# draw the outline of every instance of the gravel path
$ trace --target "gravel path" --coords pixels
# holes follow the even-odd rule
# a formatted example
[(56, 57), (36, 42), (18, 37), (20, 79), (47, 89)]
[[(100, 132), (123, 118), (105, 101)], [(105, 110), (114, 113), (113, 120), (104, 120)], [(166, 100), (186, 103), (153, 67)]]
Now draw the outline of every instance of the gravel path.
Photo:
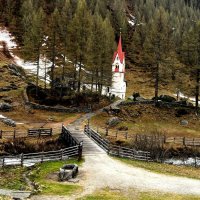
[[(68, 199), (73, 200), (84, 196), (88, 194), (91, 194), (97, 190), (102, 189), (108, 187), (112, 189), (120, 190), (137, 189), (144, 191), (150, 191), (154, 190), (167, 193), (186, 194), (196, 195), (200, 195), (200, 181), (192, 179), (172, 176), (161, 174), (157, 174), (143, 169), (130, 166), (121, 162), (110, 157), (104, 153), (99, 153), (97, 150), (88, 155), (88, 152), (84, 155), (85, 161), (82, 167), (80, 168), (78, 177), (80, 180), (79, 184), (83, 186), (83, 192), (80, 194), (75, 194), (69, 197), (57, 196), (38, 196), (32, 197), (33, 200), (37, 200), (41, 199), (46, 200), (59, 200)], [(89, 113), (76, 120), (71, 126), (71, 130), (75, 132), (76, 137), (85, 138), (83, 131), (80, 126), (83, 121), (95, 115), (95, 113)]]

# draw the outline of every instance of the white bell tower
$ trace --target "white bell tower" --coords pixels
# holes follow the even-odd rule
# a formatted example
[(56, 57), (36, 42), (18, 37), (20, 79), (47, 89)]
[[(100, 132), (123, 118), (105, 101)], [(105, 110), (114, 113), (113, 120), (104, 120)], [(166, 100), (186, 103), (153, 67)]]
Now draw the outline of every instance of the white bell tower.
[(121, 32), (120, 35), (117, 51), (114, 54), (113, 58), (112, 71), (112, 84), (111, 89), (110, 91), (111, 95), (115, 95), (115, 97), (118, 97), (124, 100), (126, 95), (126, 90), (125, 73), (125, 52), (122, 51), (122, 45)]

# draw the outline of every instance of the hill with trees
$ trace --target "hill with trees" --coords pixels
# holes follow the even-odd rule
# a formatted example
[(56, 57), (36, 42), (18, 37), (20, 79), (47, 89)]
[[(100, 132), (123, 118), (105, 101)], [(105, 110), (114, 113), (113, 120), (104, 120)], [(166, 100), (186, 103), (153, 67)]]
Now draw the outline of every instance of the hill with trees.
[[(1, 0), (0, 3), (1, 22), (6, 26), (14, 33), (21, 48), (20, 54), (22, 54), (25, 59), (37, 62), (37, 71), (40, 71), (40, 57), (43, 55), (52, 62), (52, 66), (48, 69), (51, 80), (51, 89), (55, 88), (57, 85), (64, 86), (70, 83), (75, 88), (80, 92), (81, 82), (92, 84), (91, 89), (93, 91), (93, 85), (96, 85), (96, 91), (101, 92), (103, 84), (109, 85), (112, 75), (110, 66), (114, 49), (121, 29), (126, 56), (128, 70), (143, 70), (150, 74), (148, 82), (153, 83), (155, 91), (155, 98), (157, 99), (160, 87), (173, 84), (173, 89), (178, 88), (186, 94), (196, 97), (196, 106), (198, 106), (199, 94), (200, 66), (200, 25), (199, 21), (200, 15), (200, 5), (198, 0), (119, 0), (107, 1), (109, 0), (40, 0), (42, 1), (24, 0), (10, 1)], [(38, 85), (38, 75), (37, 77), (36, 85)]]

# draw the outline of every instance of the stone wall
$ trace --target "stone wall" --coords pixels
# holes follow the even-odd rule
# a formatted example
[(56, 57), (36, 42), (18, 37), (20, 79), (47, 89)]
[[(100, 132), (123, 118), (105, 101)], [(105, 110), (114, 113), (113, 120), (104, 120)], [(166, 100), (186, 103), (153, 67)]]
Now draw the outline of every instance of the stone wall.
[[(186, 108), (195, 109), (195, 107), (193, 106), (186, 105), (176, 102), (165, 102), (159, 101), (158, 104), (158, 106), (165, 107), (179, 107)], [(124, 106), (135, 105), (139, 105), (143, 104), (148, 105), (148, 104), (153, 105), (155, 104), (155, 101), (151, 100), (143, 100), (145, 101), (140, 101), (126, 102), (122, 102), (118, 105), (120, 106)]]

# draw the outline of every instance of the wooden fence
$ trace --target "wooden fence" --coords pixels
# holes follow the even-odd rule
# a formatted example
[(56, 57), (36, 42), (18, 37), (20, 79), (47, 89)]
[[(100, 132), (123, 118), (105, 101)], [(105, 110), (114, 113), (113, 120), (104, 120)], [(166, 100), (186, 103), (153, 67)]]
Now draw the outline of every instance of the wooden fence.
[(5, 166), (13, 165), (30, 166), (36, 163), (38, 163), (46, 161), (50, 161), (63, 160), (68, 158), (77, 156), (79, 161), (80, 159), (81, 161), (82, 155), (83, 142), (81, 140), (80, 142), (75, 138), (72, 135), (68, 129), (64, 126), (62, 126), (62, 129), (61, 136), (66, 142), (69, 147), (67, 148), (55, 151), (44, 152), (34, 153), (23, 154), (8, 156), (4, 156), (0, 157), (0, 166), (4, 167)]
[(140, 141), (144, 140), (142, 141), (155, 141), (160, 143), (161, 144), (174, 144), (186, 146), (191, 147), (199, 147), (200, 145), (200, 138), (196, 138), (180, 137), (168, 137), (164, 135), (146, 135), (138, 134), (137, 133), (135, 141), (136, 140), (137, 141), (141, 140)]
[(45, 161), (50, 161), (63, 160), (67, 159), (71, 157), (79, 156), (82, 148), (81, 144), (75, 146), (63, 149), (56, 151), (43, 152), (35, 153), (22, 154), (13, 156), (4, 156), (0, 157), (0, 166), (4, 167), (5, 166), (17, 165), (26, 166), (30, 166), (36, 163), (41, 163)]
[(200, 147), (200, 138), (179, 137), (169, 137), (165, 135), (158, 135), (138, 134), (134, 135), (134, 136), (127, 131), (120, 131), (118, 130), (114, 132), (109, 131), (109, 129), (107, 128), (96, 128), (96, 133), (100, 132), (107, 137), (117, 140), (119, 139), (136, 141), (152, 141), (162, 144), (160, 145), (169, 144), (174, 144), (186, 146), (191, 147)]
[(6, 131), (0, 130), (0, 139), (12, 139), (28, 137), (33, 137), (48, 136), (52, 136), (53, 132), (53, 129), (51, 128), (40, 128), (38, 129), (28, 129), (26, 133), (24, 130), (24, 132), (16, 130), (16, 129), (8, 131)]
[(87, 125), (86, 124), (84, 131), (84, 133), (90, 137), (92, 139), (102, 148), (110, 155), (117, 156), (121, 157), (134, 159), (137, 160), (149, 161), (153, 160), (151, 158), (150, 152), (144, 151), (137, 151), (134, 149), (122, 147), (114, 145), (113, 145), (106, 139), (102, 138), (102, 136), (92, 129)]

